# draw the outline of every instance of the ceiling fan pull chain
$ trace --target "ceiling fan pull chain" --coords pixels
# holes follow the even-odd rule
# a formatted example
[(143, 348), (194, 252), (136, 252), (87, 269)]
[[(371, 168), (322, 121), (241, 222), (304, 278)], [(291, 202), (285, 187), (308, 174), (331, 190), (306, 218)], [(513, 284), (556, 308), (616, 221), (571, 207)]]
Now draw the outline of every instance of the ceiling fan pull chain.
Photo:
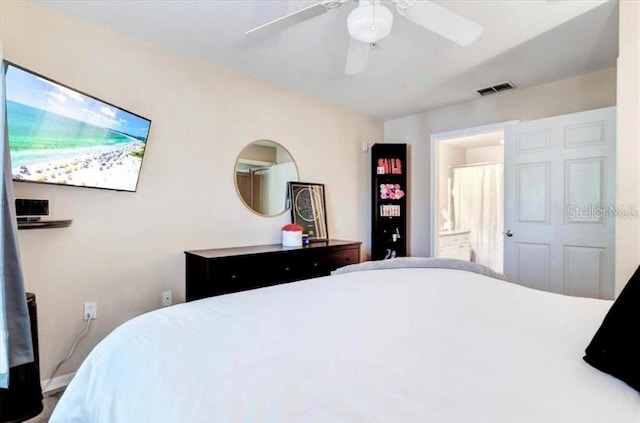
[(376, 20), (376, 5), (375, 0), (371, 0), (372, 8), (372, 16), (371, 31), (375, 32), (376, 28), (375, 24)]

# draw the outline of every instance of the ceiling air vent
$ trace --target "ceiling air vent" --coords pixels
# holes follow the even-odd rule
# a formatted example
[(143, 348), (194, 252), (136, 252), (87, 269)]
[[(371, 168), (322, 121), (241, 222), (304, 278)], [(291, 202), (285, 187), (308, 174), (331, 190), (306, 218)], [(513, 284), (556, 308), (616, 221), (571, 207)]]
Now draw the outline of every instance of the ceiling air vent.
[(516, 86), (512, 82), (509, 81), (505, 82), (499, 83), (492, 86), (479, 89), (476, 91), (482, 96), (484, 96), (516, 88)]

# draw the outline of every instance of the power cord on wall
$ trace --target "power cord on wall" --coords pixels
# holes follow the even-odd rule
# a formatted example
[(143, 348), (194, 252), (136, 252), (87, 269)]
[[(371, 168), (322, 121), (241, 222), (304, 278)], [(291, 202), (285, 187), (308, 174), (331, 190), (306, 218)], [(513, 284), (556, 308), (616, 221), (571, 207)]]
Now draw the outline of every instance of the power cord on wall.
[(49, 379), (46, 385), (43, 389), (43, 391), (46, 391), (52, 382), (53, 378), (63, 363), (67, 361), (72, 355), (78, 343), (86, 334), (89, 330), (92, 321), (95, 318), (90, 316), (92, 315), (87, 314), (87, 323), (83, 331), (76, 339), (72, 345), (70, 350), (66, 357), (58, 363), (51, 374)]

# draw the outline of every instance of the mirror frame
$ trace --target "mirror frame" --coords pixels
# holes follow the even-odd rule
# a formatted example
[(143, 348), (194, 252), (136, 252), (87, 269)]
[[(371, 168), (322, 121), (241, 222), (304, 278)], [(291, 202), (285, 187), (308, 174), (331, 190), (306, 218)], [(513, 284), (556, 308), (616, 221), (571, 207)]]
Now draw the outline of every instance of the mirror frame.
[[(262, 139), (257, 139), (246, 144), (239, 152), (234, 163), (234, 183), (237, 196), (245, 207), (257, 216), (268, 218), (278, 217), (290, 211), (290, 207), (284, 207), (283, 210), (273, 215), (263, 214), (253, 209), (250, 205), (246, 203), (242, 195), (238, 186), (237, 171), (238, 164), (244, 151), (251, 146), (259, 143), (266, 142), (273, 144), (274, 147), (282, 149), (291, 159), (296, 171), (297, 177), (296, 182), (300, 180), (300, 172), (296, 161), (290, 151), (280, 143), (269, 139), (264, 138)], [(286, 181), (283, 189), (283, 193), (287, 193), (288, 187)]]

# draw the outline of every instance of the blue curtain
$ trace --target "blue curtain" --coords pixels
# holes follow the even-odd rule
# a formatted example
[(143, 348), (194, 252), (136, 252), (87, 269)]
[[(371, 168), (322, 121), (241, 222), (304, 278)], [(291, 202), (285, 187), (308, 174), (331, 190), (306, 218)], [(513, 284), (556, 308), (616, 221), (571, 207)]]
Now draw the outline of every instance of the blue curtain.
[(9, 368), (34, 361), (33, 349), (30, 333), (30, 325), (17, 239), (17, 226), (9, 152), (5, 96), (5, 74), (6, 70), (3, 60), (1, 43), (0, 39), (0, 131), (2, 135), (3, 149), (1, 164), (3, 178), (2, 183), (2, 199), (0, 207), (0, 248), (2, 252), (2, 259), (0, 263), (0, 388), (7, 388), (9, 383)]

